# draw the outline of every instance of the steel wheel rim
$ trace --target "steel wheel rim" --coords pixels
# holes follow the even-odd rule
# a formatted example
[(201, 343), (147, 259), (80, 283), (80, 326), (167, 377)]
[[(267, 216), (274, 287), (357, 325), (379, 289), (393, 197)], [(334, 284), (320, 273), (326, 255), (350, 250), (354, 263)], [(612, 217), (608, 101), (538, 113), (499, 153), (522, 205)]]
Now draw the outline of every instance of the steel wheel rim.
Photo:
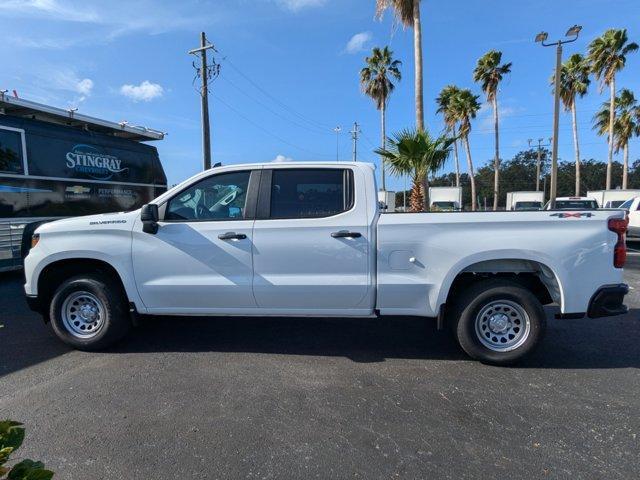
[(475, 319), (475, 332), (480, 342), (490, 350), (498, 352), (506, 352), (514, 350), (521, 346), (527, 339), (530, 333), (531, 327), (529, 316), (523, 307), (517, 303), (509, 300), (500, 299), (490, 302), (479, 311)]
[(75, 337), (85, 339), (94, 337), (100, 330), (104, 323), (105, 307), (102, 301), (97, 298), (94, 294), (86, 291), (79, 291), (69, 294), (63, 303), (61, 310), (62, 321), (64, 326), (69, 333)]

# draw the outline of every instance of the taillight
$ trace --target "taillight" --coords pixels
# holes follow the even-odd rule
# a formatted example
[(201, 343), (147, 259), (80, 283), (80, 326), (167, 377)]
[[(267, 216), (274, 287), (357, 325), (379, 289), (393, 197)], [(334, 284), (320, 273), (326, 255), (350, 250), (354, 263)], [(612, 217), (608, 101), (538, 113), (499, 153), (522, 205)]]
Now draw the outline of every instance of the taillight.
[(623, 268), (626, 261), (627, 252), (626, 251), (625, 234), (627, 230), (628, 222), (628, 217), (623, 218), (610, 218), (608, 221), (608, 229), (617, 234), (617, 241), (614, 247), (614, 254), (613, 263), (615, 268)]

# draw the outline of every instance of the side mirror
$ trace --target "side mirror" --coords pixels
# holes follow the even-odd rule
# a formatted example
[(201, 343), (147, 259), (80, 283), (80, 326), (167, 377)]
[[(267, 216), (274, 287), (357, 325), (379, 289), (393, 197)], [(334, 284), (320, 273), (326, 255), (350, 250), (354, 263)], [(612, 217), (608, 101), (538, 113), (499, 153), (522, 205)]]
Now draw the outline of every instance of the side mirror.
[(158, 230), (158, 223), (159, 217), (158, 206), (155, 204), (145, 204), (141, 209), (141, 220), (143, 224), (143, 230), (145, 233), (156, 234)]

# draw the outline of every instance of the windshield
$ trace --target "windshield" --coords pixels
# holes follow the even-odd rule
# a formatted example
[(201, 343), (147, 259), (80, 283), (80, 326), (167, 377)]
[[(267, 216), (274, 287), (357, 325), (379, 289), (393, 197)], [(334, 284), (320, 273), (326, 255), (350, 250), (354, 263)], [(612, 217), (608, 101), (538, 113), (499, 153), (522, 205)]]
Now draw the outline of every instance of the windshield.
[(557, 200), (555, 208), (559, 210), (594, 210), (598, 208), (597, 202), (594, 200)]
[(453, 210), (457, 207), (455, 202), (441, 201), (436, 201), (432, 203), (431, 209), (434, 210)]
[(632, 198), (619, 205), (619, 208), (629, 210), (635, 198)]

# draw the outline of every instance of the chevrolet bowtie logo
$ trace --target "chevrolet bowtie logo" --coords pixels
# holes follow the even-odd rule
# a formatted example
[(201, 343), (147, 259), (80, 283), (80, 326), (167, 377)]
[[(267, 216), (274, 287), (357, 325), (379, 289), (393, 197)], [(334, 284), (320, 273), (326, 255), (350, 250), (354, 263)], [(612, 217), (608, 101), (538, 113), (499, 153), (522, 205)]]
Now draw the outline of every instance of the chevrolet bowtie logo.
[(593, 213), (589, 212), (559, 212), (549, 215), (552, 216), (556, 216), (559, 218), (579, 218), (584, 217), (589, 218), (593, 216)]
[(68, 193), (81, 194), (85, 194), (90, 192), (91, 190), (90, 188), (78, 185), (74, 186), (67, 187), (65, 191)]

